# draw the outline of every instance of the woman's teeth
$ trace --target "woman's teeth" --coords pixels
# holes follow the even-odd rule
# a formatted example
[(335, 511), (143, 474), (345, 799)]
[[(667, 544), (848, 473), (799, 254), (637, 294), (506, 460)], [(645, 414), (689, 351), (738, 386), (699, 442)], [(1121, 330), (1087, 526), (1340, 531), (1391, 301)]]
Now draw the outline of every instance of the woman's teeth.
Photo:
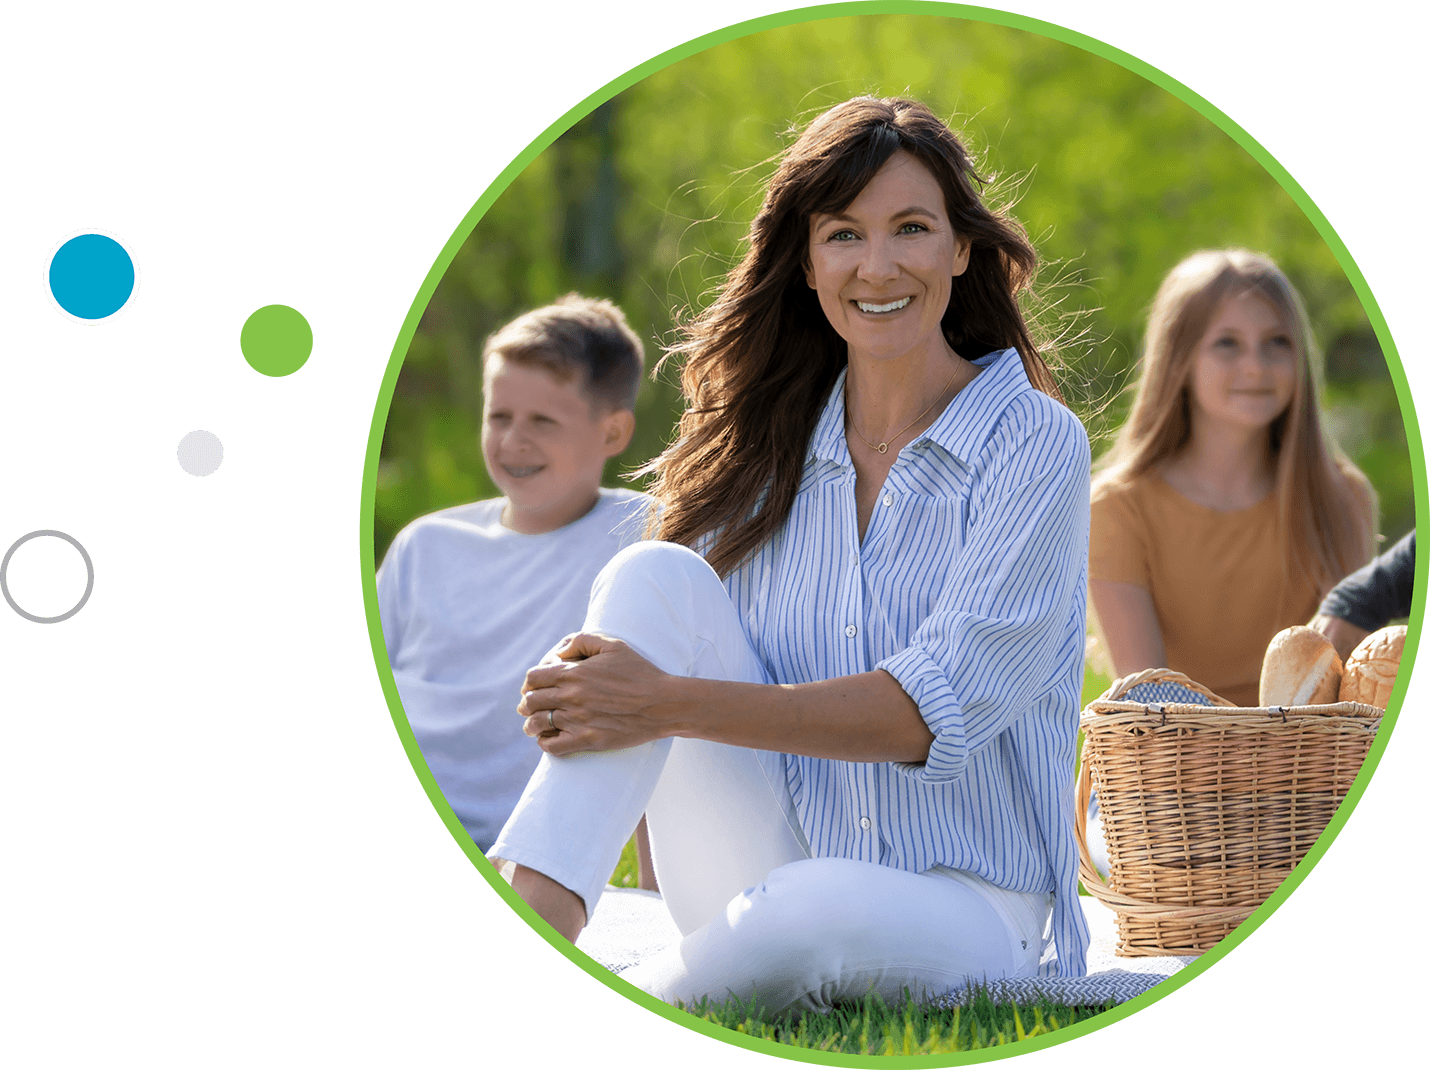
[(854, 302), (860, 310), (867, 313), (885, 313), (901, 309), (910, 302), (911, 297), (904, 298), (887, 304), (875, 304), (859, 301)]

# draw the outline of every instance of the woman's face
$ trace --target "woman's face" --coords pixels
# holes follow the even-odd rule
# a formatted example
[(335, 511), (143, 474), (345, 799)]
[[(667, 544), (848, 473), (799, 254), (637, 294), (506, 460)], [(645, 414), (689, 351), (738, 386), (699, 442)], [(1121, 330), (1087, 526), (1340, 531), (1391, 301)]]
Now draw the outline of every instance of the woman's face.
[(1227, 429), (1262, 430), (1288, 409), (1294, 392), (1300, 354), (1296, 342), (1274, 307), (1264, 297), (1249, 291), (1224, 299), (1196, 347), (1190, 383), (1193, 423), (1203, 428), (1213, 425)]
[(890, 158), (846, 209), (836, 214), (816, 214), (811, 217), (806, 277), (832, 327), (849, 345), (851, 358), (884, 360), (902, 357), (924, 347), (935, 353), (947, 347), (939, 324), (948, 305), (953, 277), (967, 270), (969, 241), (953, 232), (942, 191), (930, 170), (902, 149)]

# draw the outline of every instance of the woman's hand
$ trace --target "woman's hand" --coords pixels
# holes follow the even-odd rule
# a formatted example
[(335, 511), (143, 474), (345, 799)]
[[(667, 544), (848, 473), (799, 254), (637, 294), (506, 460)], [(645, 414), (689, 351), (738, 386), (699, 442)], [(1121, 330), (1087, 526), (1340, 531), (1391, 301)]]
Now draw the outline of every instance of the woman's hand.
[(525, 718), (524, 733), (536, 737), (543, 750), (553, 755), (628, 748), (671, 734), (671, 694), (678, 679), (658, 670), (625, 643), (601, 634), (569, 635), (526, 675), (517, 712)]
[(926, 762), (934, 737), (916, 705), (893, 676), (882, 670), (796, 685), (761, 684), (677, 676), (662, 672), (622, 642), (604, 635), (587, 633), (569, 636), (527, 674), (517, 712), (526, 719), (523, 728), (550, 755), (629, 748), (659, 738), (681, 736), (761, 750), (774, 750), (850, 762)]

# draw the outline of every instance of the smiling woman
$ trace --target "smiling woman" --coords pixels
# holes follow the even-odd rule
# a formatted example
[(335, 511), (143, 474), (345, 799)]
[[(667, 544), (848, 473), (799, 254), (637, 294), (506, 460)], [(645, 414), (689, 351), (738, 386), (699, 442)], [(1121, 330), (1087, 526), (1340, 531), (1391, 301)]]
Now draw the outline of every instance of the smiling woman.
[(686, 940), (623, 975), (664, 1000), (757, 996), (767, 1009), (825, 1009), (839, 999), (946, 991), (972, 978), (1084, 973), (1088, 932), (1078, 901), (1069, 789), (1082, 674), (1089, 455), (1084, 429), (1063, 405), (1017, 304), (1037, 261), (1021, 226), (983, 203), (963, 144), (925, 105), (906, 99), (855, 98), (817, 117), (783, 156), (750, 229), (747, 254), (677, 347), (688, 405), (675, 443), (653, 463), (660, 539), (618, 553), (596, 581), (584, 630), (527, 673), (520, 710), (546, 754), (491, 852), (528, 904), (568, 938), (583, 928), (625, 839), (645, 811), (664, 901)]
[[(648, 466), (666, 503), (660, 536), (689, 546), (698, 543), (716, 573), (727, 573), (779, 530), (800, 483), (806, 448), (823, 403), (848, 365), (850, 428), (861, 442), (866, 431), (880, 434), (867, 449), (897, 452), (895, 437), (909, 442), (974, 375), (972, 360), (1008, 348), (1016, 350), (1030, 385), (1058, 401), (1062, 397), (1018, 302), (1032, 284), (1039, 258), (1019, 223), (980, 197), (981, 181), (962, 142), (924, 106), (856, 98), (817, 117), (783, 156), (750, 229), (748, 253), (730, 274), (714, 303), (686, 331), (667, 359), (685, 359), (680, 381), (689, 405), (676, 443)], [(864, 313), (848, 302), (875, 295), (923, 298), (897, 314)], [(875, 460), (863, 445), (851, 455), (866, 494), (883, 479)], [(841, 142), (855, 122), (867, 124), (866, 143), (852, 149)], [(917, 214), (907, 220), (894, 218), (911, 208)], [(859, 226), (884, 228), (860, 235)]]

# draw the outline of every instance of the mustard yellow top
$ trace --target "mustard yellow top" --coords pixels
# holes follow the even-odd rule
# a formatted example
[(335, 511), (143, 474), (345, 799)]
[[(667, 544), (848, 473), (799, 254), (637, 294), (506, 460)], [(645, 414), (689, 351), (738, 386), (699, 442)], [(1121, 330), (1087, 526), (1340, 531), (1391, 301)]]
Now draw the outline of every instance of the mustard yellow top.
[(1103, 488), (1092, 503), (1089, 568), (1090, 579), (1132, 583), (1149, 590), (1162, 632), (1169, 668), (1186, 675), (1230, 701), (1247, 706), (1257, 705), (1261, 661), (1270, 639), (1283, 628), (1307, 622), (1317, 610), (1321, 594), (1304, 574), (1288, 575), (1276, 531), (1275, 495), (1247, 509), (1224, 513), (1190, 501), (1156, 475), (1147, 475), (1125, 488)]

